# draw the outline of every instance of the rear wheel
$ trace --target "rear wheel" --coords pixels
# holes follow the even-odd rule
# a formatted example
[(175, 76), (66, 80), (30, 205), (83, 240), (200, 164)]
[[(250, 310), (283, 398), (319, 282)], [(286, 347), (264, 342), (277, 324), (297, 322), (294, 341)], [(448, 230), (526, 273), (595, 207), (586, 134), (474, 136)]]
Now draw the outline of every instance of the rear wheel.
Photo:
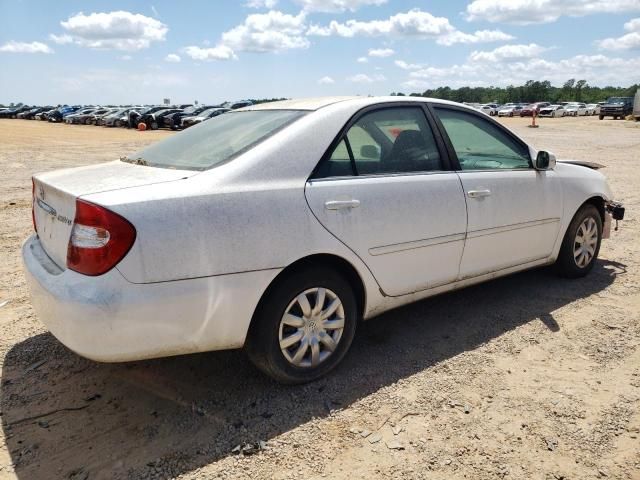
[(262, 371), (281, 383), (294, 384), (310, 382), (326, 374), (338, 365), (348, 351), (355, 333), (357, 321), (357, 305), (353, 289), (346, 280), (335, 271), (322, 267), (318, 267), (294, 273), (278, 282), (261, 302), (252, 322), (245, 347), (251, 361)]
[(151, 130), (157, 130), (159, 127), (158, 122), (156, 121), (152, 121), (150, 125)]
[(565, 235), (556, 264), (557, 271), (561, 275), (570, 278), (576, 278), (584, 276), (592, 269), (599, 252), (602, 236), (602, 219), (595, 205), (587, 204), (580, 208), (572, 220)]

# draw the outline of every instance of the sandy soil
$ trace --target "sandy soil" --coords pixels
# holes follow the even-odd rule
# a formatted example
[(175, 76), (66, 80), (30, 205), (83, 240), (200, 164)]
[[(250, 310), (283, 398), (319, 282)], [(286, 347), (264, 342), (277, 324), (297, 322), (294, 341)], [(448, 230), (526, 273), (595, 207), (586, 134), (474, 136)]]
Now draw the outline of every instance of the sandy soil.
[[(597, 478), (640, 479), (640, 223), (640, 128), (631, 122), (593, 119), (542, 119), (540, 129), (526, 129), (527, 119), (502, 120), (535, 145), (554, 151), (561, 157), (603, 162), (615, 194), (627, 205), (627, 220), (602, 247), (600, 260), (587, 278), (573, 281), (556, 278), (548, 269), (527, 272), (414, 304), (365, 323), (358, 333), (350, 355), (334, 375), (303, 387), (280, 387), (256, 372), (239, 350), (117, 365), (97, 364), (78, 357), (56, 341), (33, 314), (21, 268), (18, 246), (30, 232), (30, 175), (35, 172), (110, 160), (166, 136), (170, 132), (141, 132), (82, 126), (52, 125), (36, 121), (0, 120), (0, 401), (0, 479), (204, 478), (275, 479), (297, 478), (372, 479), (570, 479)], [(261, 446), (237, 455), (234, 446)]]

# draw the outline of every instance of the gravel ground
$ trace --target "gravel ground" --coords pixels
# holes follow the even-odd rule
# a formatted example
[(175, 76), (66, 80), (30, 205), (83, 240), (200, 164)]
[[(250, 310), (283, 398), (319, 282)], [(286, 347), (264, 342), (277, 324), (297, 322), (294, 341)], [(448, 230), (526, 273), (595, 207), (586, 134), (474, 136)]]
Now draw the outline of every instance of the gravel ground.
[(572, 479), (595, 478), (640, 479), (640, 225), (636, 219), (640, 206), (640, 124), (590, 118), (541, 119), (541, 129), (526, 129), (527, 119), (501, 119), (534, 145), (556, 152), (559, 157), (602, 162), (616, 196), (627, 205), (627, 219), (603, 246), (600, 259), (588, 278), (573, 281), (556, 278), (547, 268), (526, 272), (417, 303), (364, 323), (344, 364), (326, 379), (301, 387), (280, 387), (258, 373), (240, 351), (218, 352), (108, 366), (84, 360), (57, 342), (34, 316), (19, 261), (19, 245), (32, 229), (30, 217), (30, 175), (35, 172), (110, 160), (171, 134), (48, 124), (34, 121), (0, 120), (0, 391), (0, 479), (136, 479), (140, 478), (319, 479)]

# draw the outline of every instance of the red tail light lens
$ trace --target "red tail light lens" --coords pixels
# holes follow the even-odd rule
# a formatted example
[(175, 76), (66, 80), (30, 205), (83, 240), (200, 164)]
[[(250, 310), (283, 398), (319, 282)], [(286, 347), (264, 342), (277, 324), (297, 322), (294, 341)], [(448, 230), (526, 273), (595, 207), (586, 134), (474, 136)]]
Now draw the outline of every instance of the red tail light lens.
[(91, 276), (101, 275), (112, 269), (128, 252), (135, 242), (136, 231), (132, 224), (121, 216), (103, 207), (78, 199), (76, 203), (76, 213), (67, 252), (67, 267), (80, 273)]
[(34, 230), (37, 234), (37, 228), (35, 216), (35, 204), (36, 200), (35, 195), (35, 182), (32, 176), (32, 221)]

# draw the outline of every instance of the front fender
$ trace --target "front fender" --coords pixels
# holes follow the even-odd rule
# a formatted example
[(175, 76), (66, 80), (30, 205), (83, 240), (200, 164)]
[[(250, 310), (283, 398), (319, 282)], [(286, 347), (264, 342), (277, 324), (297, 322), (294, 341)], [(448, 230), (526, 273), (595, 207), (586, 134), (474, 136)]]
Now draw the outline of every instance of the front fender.
[(557, 257), (563, 239), (566, 231), (571, 221), (580, 207), (586, 202), (594, 197), (601, 198), (605, 203), (613, 200), (613, 195), (607, 181), (606, 177), (601, 173), (590, 168), (574, 164), (558, 162), (555, 169), (560, 179), (562, 185), (563, 199), (563, 209), (562, 220), (560, 228), (560, 234), (556, 242), (554, 250), (554, 256)]

